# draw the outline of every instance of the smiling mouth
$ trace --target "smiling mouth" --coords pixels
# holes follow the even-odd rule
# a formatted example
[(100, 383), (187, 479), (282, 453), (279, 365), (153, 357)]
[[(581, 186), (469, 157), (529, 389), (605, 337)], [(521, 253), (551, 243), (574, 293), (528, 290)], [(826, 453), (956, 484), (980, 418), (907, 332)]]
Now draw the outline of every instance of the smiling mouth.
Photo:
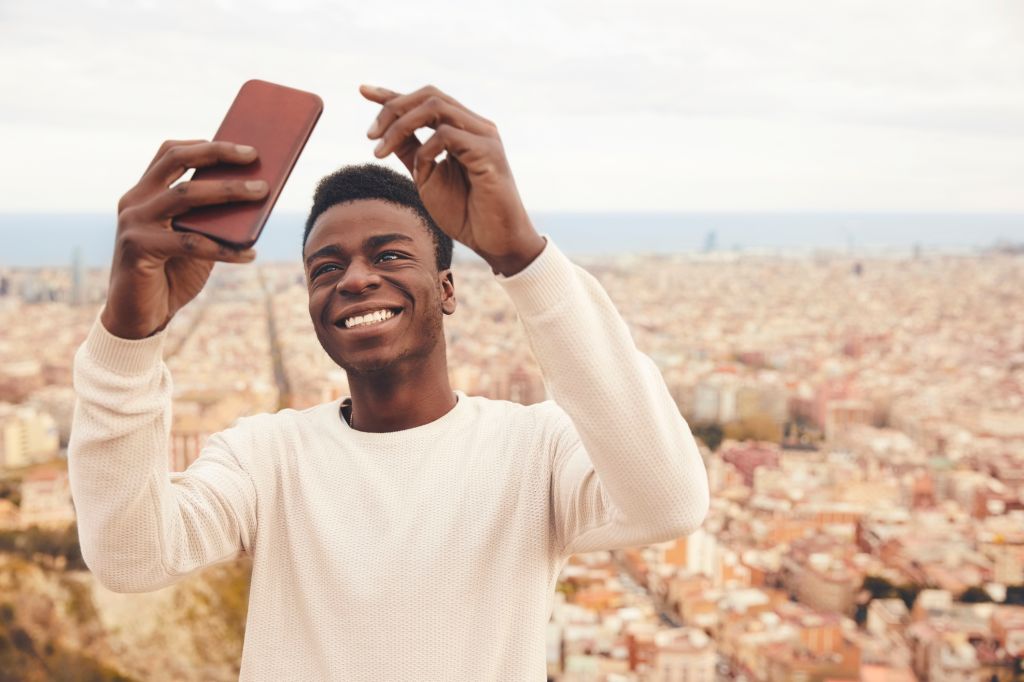
[(348, 329), (369, 327), (381, 324), (393, 318), (401, 313), (401, 309), (394, 309), (382, 308), (382, 309), (348, 317), (338, 321), (334, 324), (340, 328)]

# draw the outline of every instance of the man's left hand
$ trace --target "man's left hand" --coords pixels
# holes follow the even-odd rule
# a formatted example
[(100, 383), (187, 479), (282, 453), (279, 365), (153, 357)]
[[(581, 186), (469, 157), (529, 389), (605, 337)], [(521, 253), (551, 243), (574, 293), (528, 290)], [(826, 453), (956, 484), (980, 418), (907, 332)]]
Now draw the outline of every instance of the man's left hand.
[[(535, 230), (520, 199), (496, 126), (431, 85), (406, 96), (383, 88), (363, 85), (359, 91), (366, 98), (383, 106), (367, 133), (369, 138), (381, 140), (373, 153), (381, 159), (394, 152), (411, 173), (423, 203), (440, 228), (451, 237), (472, 249), (488, 263), (494, 272), (509, 276), (525, 268), (544, 249), (545, 241)], [(421, 144), (414, 131), (425, 127), (434, 129), (433, 135)], [(443, 151), (446, 155), (439, 161), (435, 160)]]

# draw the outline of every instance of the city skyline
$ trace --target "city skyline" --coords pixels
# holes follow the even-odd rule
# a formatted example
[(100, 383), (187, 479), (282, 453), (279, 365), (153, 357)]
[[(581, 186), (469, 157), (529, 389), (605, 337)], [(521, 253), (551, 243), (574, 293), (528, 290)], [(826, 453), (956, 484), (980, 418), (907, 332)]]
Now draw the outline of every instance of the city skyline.
[[(1019, 320), (1024, 294), (1020, 256), (995, 253), (777, 258), (757, 254), (595, 258), (586, 262), (629, 326), (636, 345), (658, 365), (673, 399), (700, 440), (713, 500), (705, 524), (690, 536), (648, 547), (574, 555), (558, 577), (547, 635), (548, 676), (559, 682), (671, 682), (682, 674), (712, 682), (779, 682), (796, 678), (844, 680), (1011, 682), (1024, 659), (1024, 327)], [(10, 436), (0, 451), (0, 522), (0, 566), (28, 575), (17, 556), (35, 556), (31, 582), (49, 597), (0, 590), (0, 606), (41, 649), (55, 631), (67, 645), (137, 679), (157, 679), (158, 671), (173, 669), (178, 677), (237, 679), (250, 565), (244, 561), (218, 567), (154, 595), (116, 595), (98, 586), (80, 564), (54, 554), (74, 518), (60, 446), (66, 442), (75, 398), (70, 385), (72, 353), (95, 320), (108, 281), (105, 268), (79, 269), (70, 265), (38, 269), (5, 268), (0, 274), (0, 394), (0, 424)], [(164, 356), (175, 386), (167, 469), (180, 472), (195, 460), (207, 438), (243, 415), (338, 401), (348, 392), (346, 377), (322, 350), (311, 327), (301, 266), (296, 262), (219, 267), (203, 293), (170, 322)], [(451, 385), (469, 394), (532, 404), (547, 397), (540, 372), (509, 301), (483, 263), (467, 262), (456, 275), (459, 312), (445, 320)], [(65, 603), (92, 604), (103, 620), (128, 626), (77, 631), (74, 620), (56, 614), (46, 634), (35, 625), (40, 613), (64, 614)], [(152, 639), (150, 631), (176, 639), (207, 632), (219, 645), (196, 651)], [(186, 616), (212, 588), (224, 604), (198, 624)], [(88, 597), (68, 591), (69, 581), (89, 586)]]
[[(764, 213), (723, 211), (706, 213), (596, 213), (530, 212), (538, 231), (550, 235), (566, 253), (581, 257), (611, 257), (623, 254), (718, 254), (769, 252), (784, 257), (826, 252), (896, 257), (917, 253), (972, 253), (994, 249), (1020, 249), (1024, 241), (1024, 213), (923, 214), (915, 213)], [(0, 239), (9, 245), (0, 256), (0, 268), (58, 266), (69, 262), (77, 248), (84, 264), (89, 267), (106, 267), (110, 261), (116, 228), (114, 215), (102, 213), (76, 214), (13, 214), (0, 212)], [(300, 237), (306, 214), (298, 212), (274, 211), (256, 247), (259, 262), (287, 262), (300, 259)], [(463, 246), (455, 244), (457, 262), (474, 261), (477, 257)]]

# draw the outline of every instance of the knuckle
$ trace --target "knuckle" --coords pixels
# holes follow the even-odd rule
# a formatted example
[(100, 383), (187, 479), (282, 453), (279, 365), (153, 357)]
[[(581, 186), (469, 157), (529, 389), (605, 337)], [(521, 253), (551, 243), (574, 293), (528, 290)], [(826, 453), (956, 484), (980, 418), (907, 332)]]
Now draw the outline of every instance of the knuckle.
[(117, 236), (115, 245), (118, 252), (129, 258), (135, 257), (141, 253), (140, 243), (136, 233), (131, 230), (126, 230)]
[(233, 180), (231, 181), (225, 181), (220, 187), (218, 192), (220, 200), (226, 201), (244, 199), (253, 195), (245, 189), (245, 181), (241, 180)]
[(187, 171), (189, 164), (187, 160), (187, 156), (185, 150), (181, 147), (172, 147), (164, 157), (167, 169), (179, 169), (182, 174)]
[(119, 216), (129, 208), (133, 199), (135, 190), (133, 188), (120, 197), (117, 204), (117, 212)]
[(183, 232), (181, 238), (182, 249), (187, 253), (195, 253), (202, 245), (199, 237), (197, 234), (190, 232)]
[(172, 145), (166, 150), (165, 157), (175, 165), (179, 165), (183, 161), (184, 150), (182, 146)]
[(119, 205), (118, 220), (120, 226), (125, 226), (133, 224), (138, 221), (138, 208), (131, 205), (127, 205), (122, 207)]

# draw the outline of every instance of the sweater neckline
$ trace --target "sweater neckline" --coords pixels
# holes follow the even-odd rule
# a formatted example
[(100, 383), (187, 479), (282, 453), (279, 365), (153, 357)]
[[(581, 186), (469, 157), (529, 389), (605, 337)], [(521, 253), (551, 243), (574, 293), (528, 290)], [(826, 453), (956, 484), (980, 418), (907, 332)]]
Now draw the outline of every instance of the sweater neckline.
[(369, 432), (353, 429), (344, 419), (340, 409), (345, 400), (350, 399), (350, 396), (344, 396), (324, 405), (323, 418), (330, 423), (330, 429), (345, 439), (370, 444), (411, 439), (418, 440), (434, 436), (462, 420), (468, 409), (468, 398), (465, 393), (455, 389), (456, 404), (446, 413), (433, 421), (412, 428), (388, 432)]

